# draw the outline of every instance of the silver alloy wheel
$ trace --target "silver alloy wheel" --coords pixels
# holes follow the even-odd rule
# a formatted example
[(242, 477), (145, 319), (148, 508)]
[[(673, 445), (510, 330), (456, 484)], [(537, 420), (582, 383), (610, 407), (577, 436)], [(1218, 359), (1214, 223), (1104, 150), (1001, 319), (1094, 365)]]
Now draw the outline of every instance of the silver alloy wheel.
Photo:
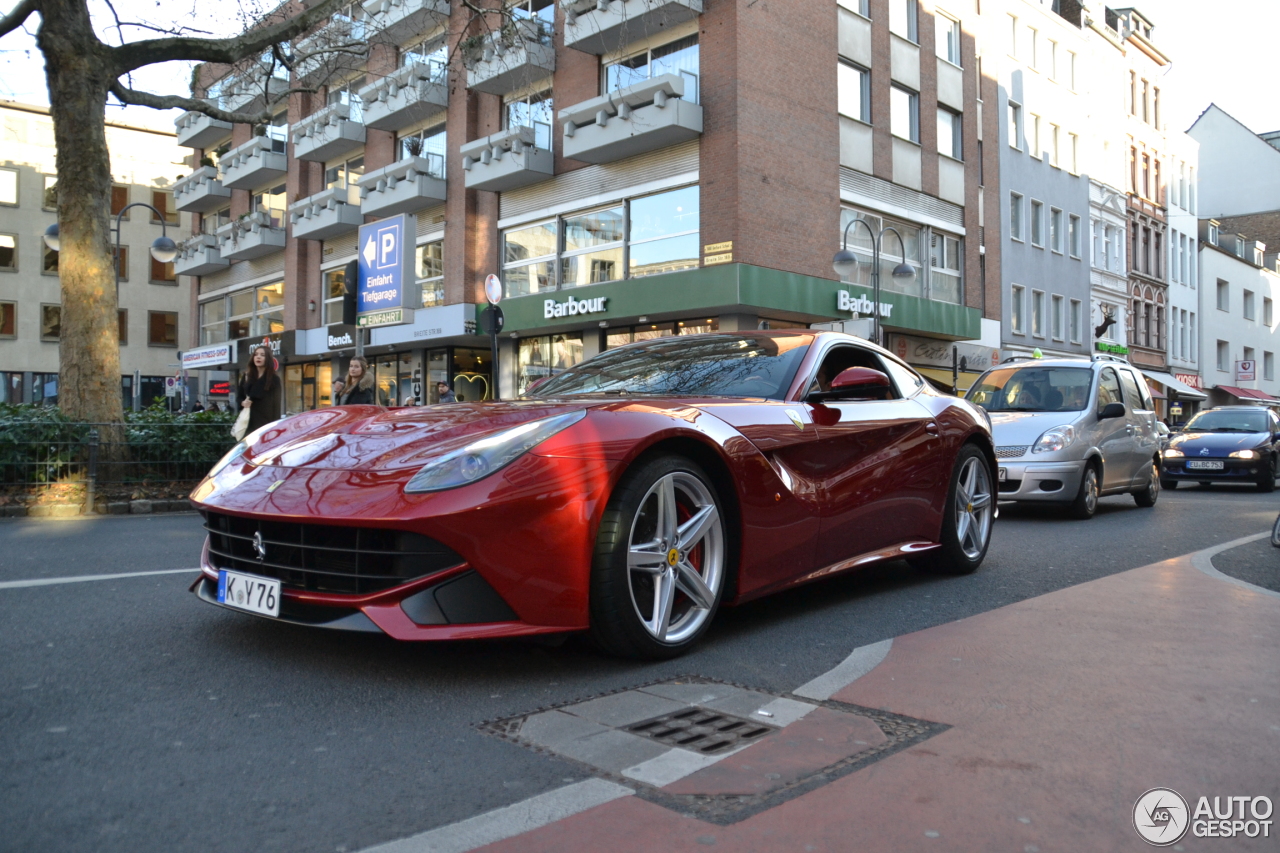
[(990, 534), (994, 505), (989, 472), (984, 459), (974, 456), (965, 461), (956, 485), (955, 505), (957, 540), (967, 559), (974, 560), (981, 556), (985, 548)]
[(635, 612), (647, 632), (660, 642), (679, 643), (695, 635), (710, 616), (724, 578), (725, 553), (723, 524), (714, 496), (703, 482), (690, 473), (678, 471), (661, 477), (646, 493), (632, 522), (628, 548), (628, 587)]
[(1151, 472), (1150, 480), (1148, 489), (1149, 499), (1153, 503), (1158, 499), (1162, 487), (1160, 482), (1158, 465), (1153, 462)]
[(1096, 507), (1098, 502), (1098, 487), (1096, 469), (1090, 465), (1086, 470), (1085, 475), (1085, 483), (1084, 487), (1086, 490), (1085, 502), (1089, 513), (1092, 514), (1096, 511)]

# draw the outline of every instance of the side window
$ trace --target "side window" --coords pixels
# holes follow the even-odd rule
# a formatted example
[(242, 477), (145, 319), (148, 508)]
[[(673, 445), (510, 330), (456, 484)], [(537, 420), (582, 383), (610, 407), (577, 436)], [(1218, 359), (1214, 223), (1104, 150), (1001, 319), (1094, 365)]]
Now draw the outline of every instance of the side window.
[(921, 387), (923, 380), (918, 374), (891, 358), (881, 359), (887, 368), (887, 372), (897, 386), (900, 396), (905, 397), (910, 397)]
[[(831, 381), (843, 371), (852, 367), (865, 367), (890, 374), (881, 358), (876, 354), (856, 346), (843, 345), (834, 347), (826, 353), (808, 390), (810, 394), (820, 390), (829, 390)], [(901, 395), (890, 395), (887, 399), (896, 399)]]
[(1112, 368), (1105, 368), (1100, 375), (1097, 408), (1099, 412), (1108, 404), (1114, 402), (1123, 403), (1120, 385), (1115, 372)]
[(1120, 370), (1119, 373), (1125, 396), (1125, 401), (1128, 408), (1132, 410), (1137, 410), (1146, 408), (1144, 404), (1143, 397), (1139, 389), (1139, 385), (1131, 371), (1127, 370)]

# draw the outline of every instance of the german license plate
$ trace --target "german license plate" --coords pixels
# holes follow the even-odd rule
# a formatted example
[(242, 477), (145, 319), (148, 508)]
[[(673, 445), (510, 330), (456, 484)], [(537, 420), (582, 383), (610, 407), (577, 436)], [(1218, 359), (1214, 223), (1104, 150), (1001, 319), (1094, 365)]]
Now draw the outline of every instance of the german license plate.
[(1186, 462), (1186, 467), (1190, 470), (1224, 470), (1224, 463), (1219, 460), (1190, 460)]
[(279, 580), (224, 570), (220, 570), (217, 597), (218, 602), (234, 608), (271, 616), (279, 616), (281, 592)]
[(999, 467), (998, 470), (998, 481), (1003, 482), (1007, 481), (1008, 477), (1007, 472), (1007, 468)]

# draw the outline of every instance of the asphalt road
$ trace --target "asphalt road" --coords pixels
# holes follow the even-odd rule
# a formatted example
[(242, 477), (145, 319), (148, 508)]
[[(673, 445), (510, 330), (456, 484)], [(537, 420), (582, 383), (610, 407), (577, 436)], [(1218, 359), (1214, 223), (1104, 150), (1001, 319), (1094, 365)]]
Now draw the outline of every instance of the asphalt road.
[[(660, 678), (692, 673), (772, 690), (790, 690), (838, 664), (851, 649), (1264, 530), (1280, 510), (1280, 495), (1216, 489), (1167, 491), (1153, 510), (1138, 509), (1129, 498), (1106, 498), (1092, 522), (1065, 521), (1050, 510), (1003, 507), (987, 560), (976, 575), (935, 579), (898, 563), (814, 585), (722, 613), (706, 643), (681, 660), (658, 664), (624, 663), (601, 657), (577, 642), (555, 648), (517, 642), (415, 645), (278, 624), (204, 605), (186, 591), (195, 573), (0, 590), (0, 851), (352, 851), (459, 820), (583, 778), (575, 767), (476, 732), (477, 723)], [(195, 565), (203, 536), (196, 515), (0, 522), (0, 581), (184, 568)]]

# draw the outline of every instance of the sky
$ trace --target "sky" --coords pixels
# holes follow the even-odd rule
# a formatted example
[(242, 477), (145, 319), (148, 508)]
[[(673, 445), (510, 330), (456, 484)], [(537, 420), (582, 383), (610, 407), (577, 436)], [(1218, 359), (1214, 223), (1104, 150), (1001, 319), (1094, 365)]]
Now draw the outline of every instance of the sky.
[[(1280, 30), (1280, 3), (1275, 0), (1217, 0), (1209, 4), (1199, 0), (1111, 0), (1115, 7), (1135, 6), (1154, 24), (1153, 41), (1173, 61), (1162, 88), (1169, 129), (1186, 129), (1212, 101), (1255, 132), (1280, 130), (1280, 103), (1270, 87), (1275, 37)], [(236, 33), (245, 6), (253, 0), (191, 0), (190, 7), (182, 0), (116, 0), (115, 6), (123, 18), (155, 22), (179, 9), (182, 23), (218, 36)], [(33, 27), (30, 32), (16, 31), (0, 40), (0, 99), (47, 105), (42, 59), (35, 45)], [(187, 94), (188, 66), (172, 63), (143, 71), (134, 77), (135, 86), (166, 94)], [(112, 120), (170, 129), (175, 112), (163, 113), (140, 107), (126, 108), (111, 106), (107, 116)], [(91, 9), (106, 16), (106, 7), (102, 0), (90, 0)], [(146, 32), (125, 30), (129, 40), (146, 37)], [(13, 8), (16, 0), (0, 0), (0, 9)], [(828, 2), (832, 0), (786, 0), (790, 2)]]

